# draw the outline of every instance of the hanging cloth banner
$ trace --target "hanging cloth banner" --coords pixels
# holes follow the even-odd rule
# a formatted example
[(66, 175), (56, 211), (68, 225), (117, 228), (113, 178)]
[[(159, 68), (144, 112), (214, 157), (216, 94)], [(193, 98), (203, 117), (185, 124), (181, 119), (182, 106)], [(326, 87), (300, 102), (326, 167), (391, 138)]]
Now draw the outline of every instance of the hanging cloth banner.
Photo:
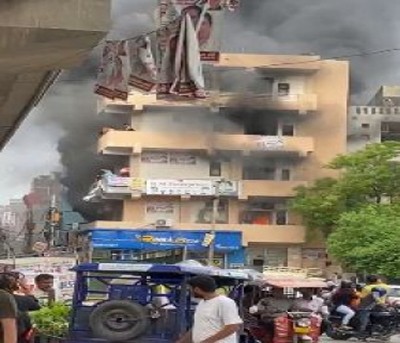
[[(222, 28), (223, 11), (222, 10), (221, 2), (226, 0), (207, 0), (203, 1), (193, 0), (159, 0), (159, 23), (161, 27), (177, 20), (187, 14), (189, 15), (193, 23), (197, 35), (201, 58), (201, 62), (218, 62), (220, 53)], [(165, 52), (165, 48), (175, 32), (168, 30), (162, 30), (158, 33), (159, 49), (159, 53), (162, 57)]]
[(151, 42), (148, 36), (144, 36), (128, 42), (128, 53), (130, 61), (130, 68), (129, 85), (141, 91), (150, 92), (156, 88), (157, 80), (157, 70), (154, 57), (151, 48)]
[(128, 94), (129, 61), (127, 50), (127, 41), (106, 41), (103, 50), (101, 58), (101, 63), (98, 74), (98, 79), (95, 88), (95, 93), (111, 99), (119, 98), (117, 99), (127, 100)]
[(158, 98), (166, 97), (170, 94), (191, 98), (206, 98), (204, 87), (204, 80), (199, 50), (198, 42), (192, 20), (187, 13), (185, 16), (181, 18), (179, 27), (174, 28), (177, 34), (170, 39), (169, 44), (160, 69), (160, 81), (158, 85), (157, 94)]

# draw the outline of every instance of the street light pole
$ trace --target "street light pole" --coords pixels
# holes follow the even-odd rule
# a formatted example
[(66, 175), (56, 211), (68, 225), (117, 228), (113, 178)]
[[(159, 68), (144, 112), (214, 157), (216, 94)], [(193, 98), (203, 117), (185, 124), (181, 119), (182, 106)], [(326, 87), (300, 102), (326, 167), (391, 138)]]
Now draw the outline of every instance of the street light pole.
[(216, 229), (216, 225), (218, 213), (219, 201), (219, 197), (220, 189), (219, 191), (220, 181), (216, 181), (215, 192), (215, 196), (213, 200), (212, 208), (211, 229), (210, 233), (211, 237), (211, 241), (209, 245), (208, 254), (208, 265), (212, 267), (214, 259), (215, 251), (215, 245)]

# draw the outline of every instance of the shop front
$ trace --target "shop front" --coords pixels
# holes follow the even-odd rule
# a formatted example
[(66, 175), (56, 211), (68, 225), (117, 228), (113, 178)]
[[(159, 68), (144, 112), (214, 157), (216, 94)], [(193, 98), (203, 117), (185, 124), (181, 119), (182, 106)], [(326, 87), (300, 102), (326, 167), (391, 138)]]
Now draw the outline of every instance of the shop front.
[[(89, 230), (84, 233), (86, 245), (83, 249), (85, 251), (91, 251), (90, 258), (93, 261), (132, 261), (158, 263), (174, 263), (179, 262), (185, 259), (193, 259), (206, 262), (207, 258), (210, 241), (210, 237), (208, 232), (203, 230), (164, 230), (160, 229), (154, 230), (141, 229), (121, 230), (103, 229), (98, 228)], [(245, 260), (244, 249), (242, 245), (242, 233), (237, 231), (217, 231), (214, 242), (215, 251), (214, 260), (214, 265), (221, 267), (238, 268), (244, 266)]]

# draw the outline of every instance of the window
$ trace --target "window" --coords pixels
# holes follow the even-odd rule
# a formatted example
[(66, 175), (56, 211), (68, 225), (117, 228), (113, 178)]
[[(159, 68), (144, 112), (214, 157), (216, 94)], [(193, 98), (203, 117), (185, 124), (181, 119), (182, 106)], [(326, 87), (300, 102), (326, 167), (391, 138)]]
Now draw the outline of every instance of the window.
[(382, 114), (384, 114), (384, 108), (382, 107), (379, 108), (379, 113)]
[(278, 210), (276, 213), (276, 225), (287, 225), (287, 211), (285, 210)]
[(361, 114), (361, 110), (360, 107), (357, 107), (356, 109), (356, 113), (359, 114)]
[(289, 95), (290, 91), (290, 84), (288, 83), (278, 83), (278, 95), (281, 96), (285, 96)]
[(369, 114), (368, 107), (365, 107), (363, 108), (364, 114), (368, 115)]
[(283, 124), (282, 127), (282, 135), (285, 136), (294, 136), (294, 125), (292, 124)]
[(390, 108), (386, 108), (386, 114), (392, 114), (392, 109)]
[(217, 161), (211, 161), (210, 164), (209, 175), (215, 177), (220, 177), (221, 175), (221, 162)]
[(362, 128), (366, 129), (370, 128), (370, 124), (368, 123), (362, 123), (361, 126)]
[(290, 169), (282, 169), (281, 172), (281, 180), (284, 181), (289, 181), (290, 179)]
[(395, 115), (396, 114), (399, 114), (400, 112), (399, 113), (399, 109), (397, 106), (394, 110)]
[(373, 107), (371, 109), (371, 114), (374, 115), (376, 114), (376, 109), (377, 108)]

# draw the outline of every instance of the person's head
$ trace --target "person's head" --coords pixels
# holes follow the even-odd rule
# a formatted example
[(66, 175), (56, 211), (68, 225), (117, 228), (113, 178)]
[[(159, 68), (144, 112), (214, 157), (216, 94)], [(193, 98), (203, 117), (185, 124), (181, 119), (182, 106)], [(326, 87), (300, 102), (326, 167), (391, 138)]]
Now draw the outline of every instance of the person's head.
[(272, 296), (273, 297), (277, 298), (281, 298), (284, 297), (284, 289), (280, 287), (272, 287), (270, 292)]
[(0, 276), (0, 289), (10, 293), (12, 293), (18, 290), (19, 289), (18, 278), (17, 274), (15, 273), (7, 272), (5, 273), (1, 273)]
[(299, 289), (300, 292), (301, 293), (303, 298), (306, 299), (311, 299), (314, 294), (314, 289), (310, 288), (303, 288)]
[(37, 287), (39, 289), (45, 292), (50, 291), (54, 286), (54, 276), (50, 274), (40, 274), (35, 277), (35, 284)]
[(378, 283), (378, 277), (375, 275), (368, 275), (366, 278), (366, 283), (370, 285), (370, 284), (374, 284)]
[(188, 283), (191, 287), (192, 292), (193, 294), (196, 298), (205, 299), (209, 297), (210, 296), (214, 295), (217, 289), (217, 285), (215, 281), (212, 277), (204, 275), (200, 275), (194, 277), (190, 279)]
[(349, 289), (353, 288), (353, 285), (351, 281), (343, 280), (342, 282), (341, 280), (340, 288), (343, 289)]

